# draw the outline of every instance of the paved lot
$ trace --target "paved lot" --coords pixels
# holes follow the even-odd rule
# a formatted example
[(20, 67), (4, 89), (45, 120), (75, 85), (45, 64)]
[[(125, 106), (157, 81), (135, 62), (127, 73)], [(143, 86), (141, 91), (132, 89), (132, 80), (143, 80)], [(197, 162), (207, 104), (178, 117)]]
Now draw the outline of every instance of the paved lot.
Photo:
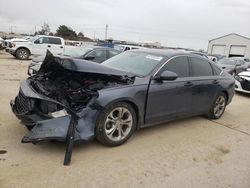
[(202, 117), (191, 118), (173, 122), (137, 131), (135, 135), (124, 145), (114, 148), (105, 147), (96, 142), (77, 145), (74, 149), (71, 166), (62, 166), (65, 149), (65, 144), (53, 142), (37, 145), (20, 143), (21, 138), (27, 131), (19, 122), (17, 118), (13, 115), (9, 106), (9, 101), (18, 93), (19, 81), (27, 77), (26, 72), (29, 61), (19, 61), (4, 52), (0, 52), (0, 188), (25, 187), (68, 187), (87, 188), (96, 187), (163, 187), (198, 188), (205, 187), (209, 188), (220, 187), (250, 188), (250, 95), (236, 94), (232, 102), (226, 110), (224, 115), (220, 120), (212, 121)]

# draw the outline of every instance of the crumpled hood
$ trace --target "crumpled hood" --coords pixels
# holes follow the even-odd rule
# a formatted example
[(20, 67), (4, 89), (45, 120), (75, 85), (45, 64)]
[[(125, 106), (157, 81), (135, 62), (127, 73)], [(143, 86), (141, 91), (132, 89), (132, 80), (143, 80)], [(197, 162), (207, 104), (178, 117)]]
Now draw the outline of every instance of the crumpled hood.
[(95, 63), (85, 60), (76, 59), (68, 57), (62, 56), (55, 56), (50, 52), (48, 51), (39, 71), (39, 73), (46, 73), (57, 70), (57, 71), (61, 69), (79, 72), (86, 73), (91, 73), (107, 75), (122, 76), (127, 76), (131, 77), (134, 76), (129, 73), (115, 69), (112, 68), (101, 64)]

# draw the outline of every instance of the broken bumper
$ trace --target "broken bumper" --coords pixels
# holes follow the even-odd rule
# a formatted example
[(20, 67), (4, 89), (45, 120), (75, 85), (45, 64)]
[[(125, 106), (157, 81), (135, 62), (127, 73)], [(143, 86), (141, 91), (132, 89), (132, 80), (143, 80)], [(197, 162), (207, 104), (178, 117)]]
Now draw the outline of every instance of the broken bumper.
[(42, 100), (58, 103), (58, 102), (39, 94), (32, 90), (28, 84), (27, 80), (21, 82), (20, 90), (18, 95), (15, 99), (11, 101), (11, 107), (13, 112), (30, 131), (23, 137), (22, 142), (25, 143), (36, 143), (42, 141), (49, 140), (66, 141), (68, 129), (70, 124), (70, 121), (73, 116), (77, 117), (77, 121), (76, 126), (74, 137), (74, 141), (84, 140), (85, 141), (92, 140), (94, 137), (94, 123), (95, 121), (93, 117), (95, 112), (88, 107), (81, 112), (81, 117), (67, 110), (69, 112), (68, 115), (60, 117), (52, 117), (44, 116), (35, 110), (36, 100)]

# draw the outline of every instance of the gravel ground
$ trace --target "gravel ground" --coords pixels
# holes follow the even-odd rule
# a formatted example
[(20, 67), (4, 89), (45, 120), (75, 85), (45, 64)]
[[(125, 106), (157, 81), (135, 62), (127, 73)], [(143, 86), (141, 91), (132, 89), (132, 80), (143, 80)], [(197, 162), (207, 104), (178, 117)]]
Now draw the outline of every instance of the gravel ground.
[(249, 116), (250, 108), (250, 96), (236, 93), (232, 102), (227, 108), (223, 117), (216, 121), (210, 121), (203, 117), (197, 117), (176, 121), (137, 131), (127, 143), (119, 147), (111, 148), (100, 145), (96, 141), (75, 146), (73, 153), (71, 166), (62, 166), (65, 149), (65, 143), (50, 142), (38, 145), (20, 143), (21, 138), (27, 131), (12, 113), (8, 102), (17, 95), (20, 80), (25, 79), (29, 61), (20, 61), (1, 51), (0, 53), (0, 164), (0, 188), (41, 187), (74, 187), (78, 188), (89, 187), (127, 187), (138, 187), (199, 188), (203, 187), (212, 188), (217, 187), (224, 188), (228, 187), (243, 188), (250, 188), (250, 120)]

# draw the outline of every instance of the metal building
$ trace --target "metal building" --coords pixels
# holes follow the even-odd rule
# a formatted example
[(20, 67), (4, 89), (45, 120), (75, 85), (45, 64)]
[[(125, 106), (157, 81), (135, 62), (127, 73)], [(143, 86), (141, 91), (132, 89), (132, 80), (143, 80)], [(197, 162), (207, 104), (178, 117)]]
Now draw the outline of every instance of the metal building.
[(224, 55), (228, 57), (243, 57), (250, 58), (250, 38), (234, 33), (233, 33), (223, 36), (210, 40), (209, 39), (208, 48), (208, 54), (219, 54)]

